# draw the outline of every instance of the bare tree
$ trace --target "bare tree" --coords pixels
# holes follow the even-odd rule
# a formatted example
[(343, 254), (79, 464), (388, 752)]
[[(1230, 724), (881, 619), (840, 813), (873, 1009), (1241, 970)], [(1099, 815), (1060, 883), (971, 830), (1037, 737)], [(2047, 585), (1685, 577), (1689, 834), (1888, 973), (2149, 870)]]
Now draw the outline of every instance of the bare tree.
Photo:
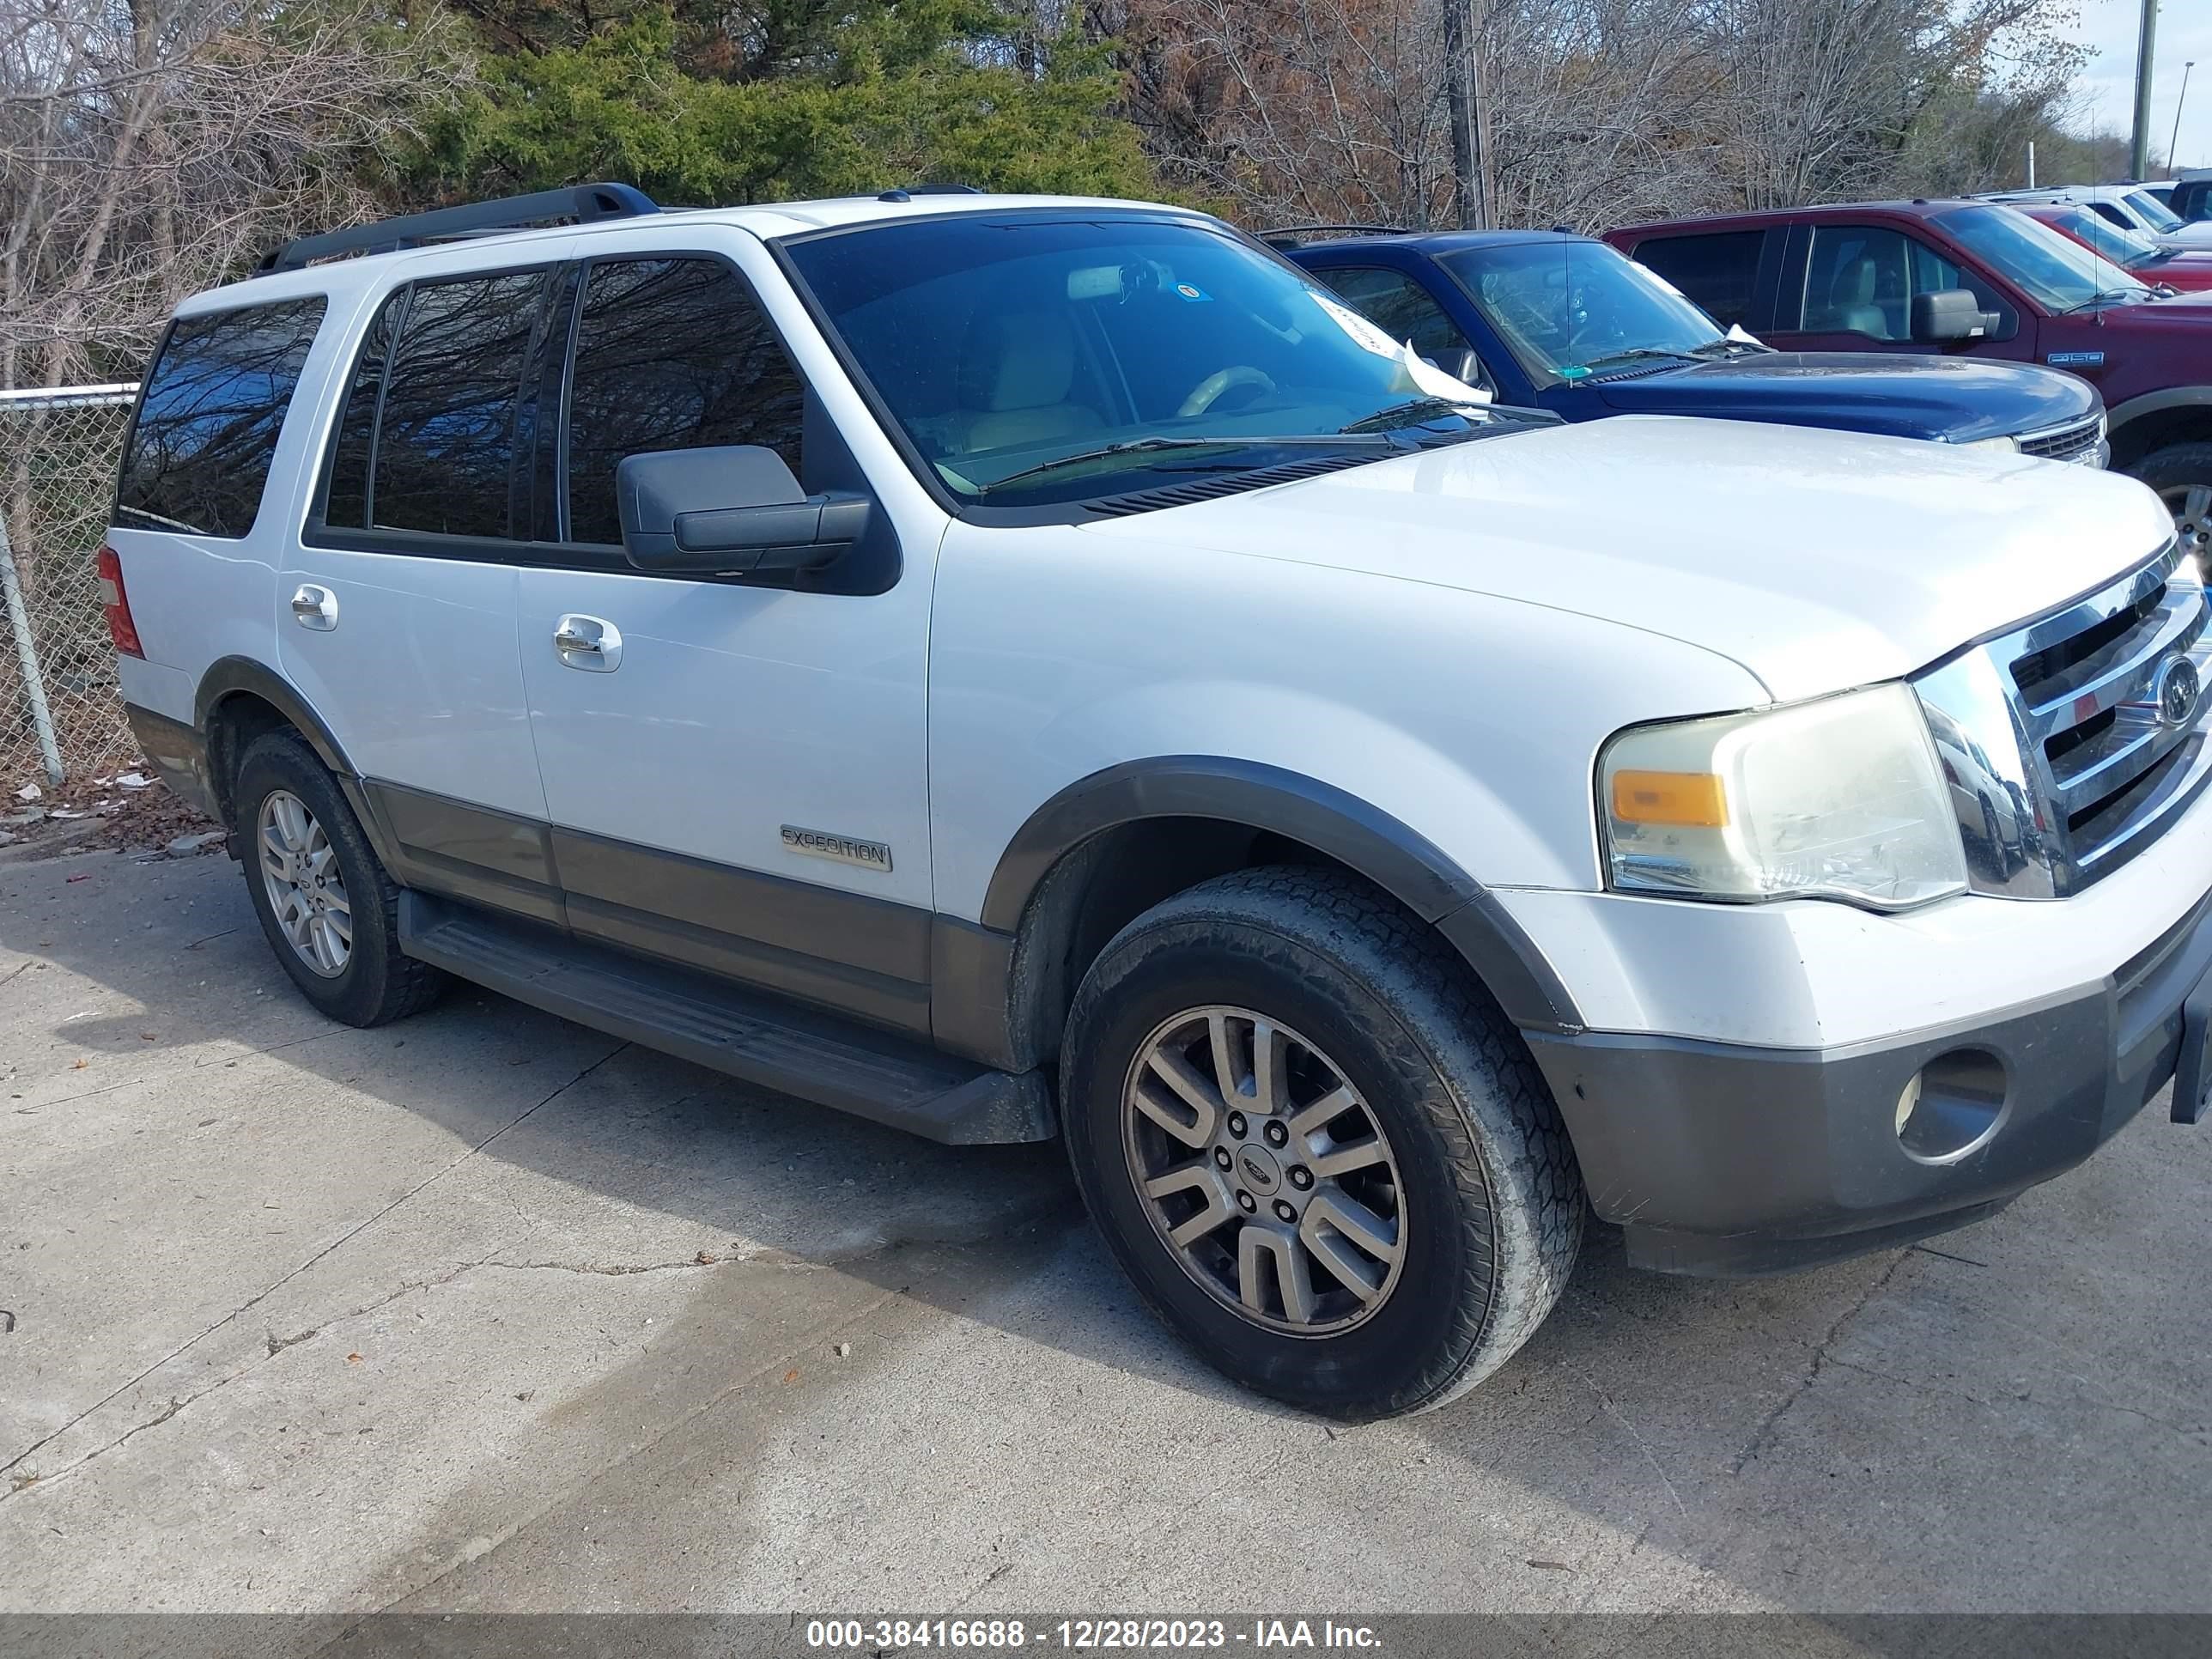
[(43, 386), (133, 374), (163, 319), (181, 296), (240, 270), (250, 252), (302, 228), (349, 222), (371, 210), (363, 167), (454, 89), (463, 71), (441, 13), (401, 19), (367, 0), (0, 0), (0, 386)]

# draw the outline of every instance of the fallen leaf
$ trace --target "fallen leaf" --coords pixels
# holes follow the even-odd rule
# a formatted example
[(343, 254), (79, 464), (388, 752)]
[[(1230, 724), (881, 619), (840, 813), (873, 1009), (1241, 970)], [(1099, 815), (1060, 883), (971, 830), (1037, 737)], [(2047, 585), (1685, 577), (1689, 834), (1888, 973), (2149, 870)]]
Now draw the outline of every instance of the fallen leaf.
[(71, 1069), (86, 1069), (89, 1064), (88, 1059), (82, 1057), (73, 1061)]
[(1529, 1559), (1524, 1564), (1532, 1568), (1550, 1571), (1572, 1573), (1576, 1571), (1570, 1565), (1561, 1562), (1539, 1559)]
[(716, 1256), (702, 1249), (695, 1257), (695, 1262), (698, 1265), (713, 1265), (719, 1260)]
[(88, 872), (76, 874), (67, 877), (65, 879), (67, 884), (73, 884), (88, 880), (90, 877)]
[(141, 1041), (152, 1042), (158, 1040), (158, 1034), (152, 1031), (143, 1031), (138, 1034)]
[(799, 1370), (794, 1368), (787, 1371), (782, 1381), (787, 1384), (793, 1383), (799, 1380), (800, 1374)]
[(348, 1353), (345, 1357), (346, 1363), (352, 1364), (362, 1363), (364, 1356), (357, 1352)]

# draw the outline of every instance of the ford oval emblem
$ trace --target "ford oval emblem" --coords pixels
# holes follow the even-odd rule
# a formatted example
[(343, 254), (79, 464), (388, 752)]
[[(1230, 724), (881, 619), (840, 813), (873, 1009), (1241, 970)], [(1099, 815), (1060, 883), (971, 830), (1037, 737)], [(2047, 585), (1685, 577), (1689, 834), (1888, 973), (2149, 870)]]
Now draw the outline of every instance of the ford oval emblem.
[(2202, 690), (2200, 675), (2194, 662), (2188, 657), (2176, 657), (2161, 670), (2154, 685), (2154, 701), (2162, 720), (2168, 725), (2178, 727), (2188, 725), (2197, 712)]

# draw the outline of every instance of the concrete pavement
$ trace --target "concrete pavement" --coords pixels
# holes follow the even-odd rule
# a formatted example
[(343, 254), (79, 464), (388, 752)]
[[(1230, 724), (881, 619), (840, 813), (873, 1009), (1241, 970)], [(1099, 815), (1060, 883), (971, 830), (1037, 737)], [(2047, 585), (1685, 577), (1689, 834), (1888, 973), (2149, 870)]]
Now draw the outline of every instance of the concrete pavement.
[(2157, 1107), (2088, 1164), (1976, 1229), (1805, 1276), (1731, 1286), (1635, 1274), (1601, 1231), (1562, 1309), (1525, 1352), (1474, 1396), (1430, 1417), (1353, 1431), (1324, 1426), (1242, 1395), (1191, 1362), (1134, 1303), (1079, 1214), (1056, 1149), (945, 1150), (770, 1096), (462, 987), (432, 1013), (374, 1033), (332, 1026), (294, 996), (253, 923), (236, 866), (220, 856), (151, 863), (96, 854), (0, 866), (0, 1305), (1, 1611), (1153, 1611), (2212, 1610), (2212, 1135), (2172, 1128)]

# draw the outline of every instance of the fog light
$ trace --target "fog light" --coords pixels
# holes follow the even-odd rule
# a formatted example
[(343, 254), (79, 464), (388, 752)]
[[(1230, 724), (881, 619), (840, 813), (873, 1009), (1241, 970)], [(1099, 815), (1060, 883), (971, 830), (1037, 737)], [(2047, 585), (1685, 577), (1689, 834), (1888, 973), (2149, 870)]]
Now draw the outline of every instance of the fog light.
[(1952, 1162), (1980, 1147), (1996, 1133), (2005, 1114), (2008, 1095), (2006, 1070), (1998, 1057), (1981, 1049), (1962, 1049), (1946, 1054), (1929, 1062), (1906, 1084), (1899, 1098), (1894, 1120), (1896, 1133), (1906, 1153), (1924, 1162)]

